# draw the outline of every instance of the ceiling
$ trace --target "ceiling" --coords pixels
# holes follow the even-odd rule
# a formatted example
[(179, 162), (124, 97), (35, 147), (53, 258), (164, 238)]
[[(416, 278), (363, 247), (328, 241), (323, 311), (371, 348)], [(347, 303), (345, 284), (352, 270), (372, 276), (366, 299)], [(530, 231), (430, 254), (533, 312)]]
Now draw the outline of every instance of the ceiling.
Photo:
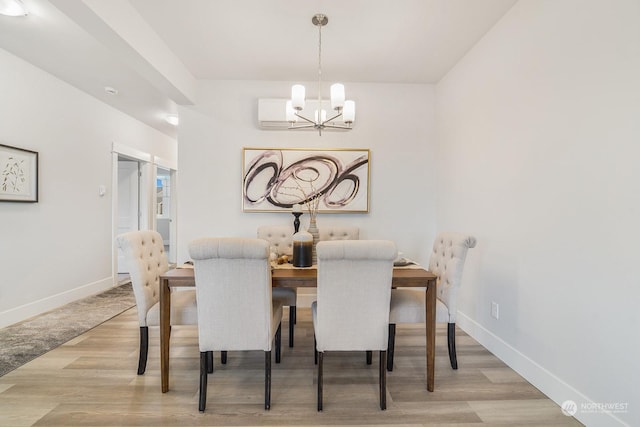
[[(30, 14), (23, 18), (0, 17), (0, 47), (172, 137), (176, 137), (176, 129), (164, 121), (165, 114), (177, 112), (177, 105), (194, 104), (197, 79), (312, 81), (317, 78), (318, 56), (318, 30), (310, 21), (315, 13), (325, 13), (330, 21), (322, 30), (322, 76), (325, 81), (397, 83), (436, 83), (512, 7), (515, 0), (226, 0), (23, 0)], [(105, 93), (105, 86), (117, 88), (117, 96)]]

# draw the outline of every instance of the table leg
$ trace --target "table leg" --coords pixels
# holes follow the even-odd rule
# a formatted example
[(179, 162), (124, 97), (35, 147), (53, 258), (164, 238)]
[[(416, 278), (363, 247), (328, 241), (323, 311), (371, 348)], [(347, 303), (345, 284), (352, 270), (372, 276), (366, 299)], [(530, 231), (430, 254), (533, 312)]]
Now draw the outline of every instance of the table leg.
[(427, 391), (434, 392), (435, 362), (435, 351), (436, 301), (436, 285), (435, 281), (431, 281), (427, 286), (426, 295), (426, 346), (427, 358), (426, 356), (427, 379)]
[(164, 393), (168, 391), (169, 387), (169, 350), (170, 324), (171, 300), (169, 283), (168, 279), (162, 279), (160, 285), (160, 359), (161, 381), (162, 392)]

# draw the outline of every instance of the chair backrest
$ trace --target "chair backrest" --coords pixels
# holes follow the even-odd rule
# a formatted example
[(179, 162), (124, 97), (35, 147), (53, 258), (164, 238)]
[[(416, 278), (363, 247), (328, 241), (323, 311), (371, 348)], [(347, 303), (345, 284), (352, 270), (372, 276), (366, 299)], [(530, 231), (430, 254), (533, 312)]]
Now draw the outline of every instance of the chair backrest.
[(271, 330), (272, 312), (271, 271), (269, 260), (269, 244), (263, 239), (233, 238), (204, 238), (192, 241), (189, 245), (189, 253), (194, 262), (196, 289), (200, 351), (237, 350), (258, 350), (271, 351), (272, 338)]
[[(293, 249), (293, 244), (292, 237), (294, 233), (294, 229), (292, 225), (265, 225), (258, 228), (257, 233), (257, 237), (268, 241), (270, 246), (275, 247), (278, 255), (292, 255)], [(319, 235), (320, 241), (341, 240), (359, 240), (359, 228), (355, 226), (328, 226), (319, 229)]]
[(449, 313), (449, 322), (455, 323), (457, 310), (457, 301), (458, 291), (460, 287), (464, 265), (468, 249), (476, 246), (476, 238), (467, 234), (452, 232), (444, 232), (438, 234), (434, 242), (433, 249), (429, 262), (429, 270), (437, 275), (437, 297), (447, 306)]
[(292, 255), (293, 249), (293, 244), (292, 237), (294, 233), (294, 227), (291, 225), (268, 225), (264, 226), (260, 226), (257, 231), (257, 238), (268, 241), (270, 247), (275, 247), (278, 255)]
[(381, 240), (337, 240), (317, 243), (318, 271), (316, 324), (315, 331), (318, 351), (333, 350), (386, 350), (387, 346), (391, 285), (393, 272), (393, 261), (398, 254), (394, 242)]
[(147, 326), (146, 316), (150, 308), (159, 301), (159, 277), (168, 270), (168, 263), (164, 248), (163, 239), (158, 232), (150, 230), (129, 232), (117, 236), (116, 240), (123, 253), (129, 272), (136, 302), (140, 326)]
[(319, 231), (319, 235), (320, 241), (345, 240), (359, 240), (359, 228), (355, 226), (323, 226)]

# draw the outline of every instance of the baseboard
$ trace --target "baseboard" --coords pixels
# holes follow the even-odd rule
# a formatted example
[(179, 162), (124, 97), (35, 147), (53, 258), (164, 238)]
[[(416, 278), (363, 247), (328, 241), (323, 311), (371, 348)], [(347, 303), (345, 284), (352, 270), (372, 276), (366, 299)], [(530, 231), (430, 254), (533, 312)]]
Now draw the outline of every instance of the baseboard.
[(94, 295), (113, 287), (113, 279), (110, 275), (109, 277), (57, 294), (4, 311), (0, 313), (0, 328), (2, 328), (28, 319), (35, 316), (49, 311), (79, 299)]
[(629, 426), (619, 418), (614, 413), (597, 410), (599, 405), (552, 373), (540, 365), (464, 314), (459, 311), (456, 324), (464, 331), (510, 367), (561, 407), (567, 401), (574, 402), (575, 418), (587, 426)]

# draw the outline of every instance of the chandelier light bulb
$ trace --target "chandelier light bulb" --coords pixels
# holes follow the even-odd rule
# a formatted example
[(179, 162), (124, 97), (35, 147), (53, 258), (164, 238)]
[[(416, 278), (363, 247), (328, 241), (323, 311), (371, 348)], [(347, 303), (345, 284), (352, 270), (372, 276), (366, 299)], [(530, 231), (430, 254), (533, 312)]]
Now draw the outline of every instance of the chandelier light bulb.
[(354, 122), (355, 118), (355, 102), (351, 100), (346, 100), (344, 103), (344, 107), (342, 112), (343, 116), (343, 119), (345, 123), (350, 124)]
[(345, 100), (345, 95), (344, 84), (336, 83), (331, 86), (330, 90), (331, 96), (331, 109), (339, 111), (343, 108)]
[(327, 113), (325, 109), (322, 109), (321, 112), (320, 117), (320, 121), (318, 115), (318, 110), (315, 110), (315, 121), (317, 124), (321, 124), (325, 122), (327, 118)]
[(305, 86), (298, 84), (292, 86), (292, 92), (291, 97), (292, 105), (293, 109), (300, 111), (300, 110), (304, 109), (305, 103)]
[(287, 122), (292, 123), (298, 122), (297, 121), (297, 117), (295, 114), (295, 110), (292, 105), (292, 101), (290, 100), (286, 102), (286, 118)]

